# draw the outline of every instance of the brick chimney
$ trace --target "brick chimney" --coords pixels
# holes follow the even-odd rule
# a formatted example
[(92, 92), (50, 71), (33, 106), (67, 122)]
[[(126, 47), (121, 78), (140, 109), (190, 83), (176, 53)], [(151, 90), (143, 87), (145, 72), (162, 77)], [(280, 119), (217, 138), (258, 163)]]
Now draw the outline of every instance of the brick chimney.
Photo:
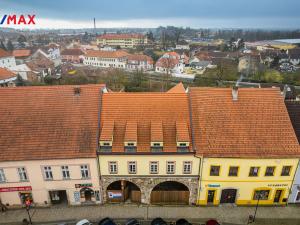
[(232, 99), (233, 101), (237, 101), (238, 99), (238, 87), (237, 86), (233, 86), (232, 89)]

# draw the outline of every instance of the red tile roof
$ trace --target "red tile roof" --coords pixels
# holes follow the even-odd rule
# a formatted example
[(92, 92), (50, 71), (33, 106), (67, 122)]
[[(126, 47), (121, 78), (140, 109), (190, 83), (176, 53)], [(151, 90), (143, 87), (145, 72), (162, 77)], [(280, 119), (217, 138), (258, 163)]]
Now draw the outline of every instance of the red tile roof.
[(104, 34), (97, 37), (99, 39), (126, 39), (137, 38), (135, 39), (139, 38), (143, 38), (146, 36), (142, 34), (127, 33), (129, 34)]
[(179, 64), (179, 60), (178, 59), (168, 58), (161, 57), (158, 61), (157, 61), (155, 66), (157, 67), (161, 67), (165, 68), (172, 69), (178, 64)]
[(181, 81), (180, 83), (179, 83), (175, 86), (166, 92), (170, 93), (185, 93), (186, 90), (185, 89)]
[(138, 54), (130, 54), (132, 55), (128, 55), (127, 58), (128, 60), (141, 61), (147, 61), (148, 64), (153, 64), (153, 59), (150, 57), (146, 55)]
[(162, 121), (151, 121), (151, 142), (163, 142), (163, 130)]
[(178, 121), (180, 120), (176, 121), (176, 138), (177, 142), (189, 142), (189, 134), (188, 127), (186, 121)]
[(31, 55), (31, 50), (27, 49), (22, 49), (18, 50), (13, 50), (12, 55), (16, 57), (27, 57)]
[(11, 53), (0, 48), (0, 58), (5, 57), (9, 57), (13, 55)]
[(86, 54), (80, 49), (64, 49), (61, 53), (61, 55), (67, 55), (80, 56)]
[(129, 55), (130, 54), (125, 51), (121, 50), (114, 51), (110, 51), (94, 50), (88, 50), (86, 54), (84, 55), (88, 57), (92, 57), (109, 58), (121, 58)]
[(100, 140), (107, 141), (112, 141), (113, 139), (114, 123), (113, 121), (104, 121), (104, 122), (100, 138)]
[(127, 121), (126, 124), (124, 140), (126, 142), (135, 141), (133, 142), (137, 141), (137, 122), (135, 121)]
[[(163, 152), (177, 152), (176, 133), (176, 121), (179, 120), (185, 122), (190, 130), (188, 104), (188, 96), (184, 93), (104, 93), (102, 98), (101, 123), (101, 127), (102, 129), (100, 133), (102, 135), (104, 123), (107, 121), (114, 121), (114, 134), (112, 148), (112, 152), (124, 152), (124, 141), (127, 137), (126, 131), (128, 122), (133, 121), (137, 123), (137, 152), (150, 152), (151, 135), (153, 135), (157, 132), (158, 136), (161, 136), (157, 123), (162, 123), (163, 141), (164, 143)], [(155, 131), (151, 128), (155, 125)]]
[(255, 158), (266, 157), (289, 157), (300, 156), (300, 151), (298, 142), (289, 118), (288, 113), (279, 89), (274, 88), (252, 89), (238, 89), (238, 101), (232, 101), (232, 90), (229, 88), (190, 88), (193, 126), (195, 141), (195, 146), (197, 154), (209, 157), (251, 157)]
[(3, 80), (8, 79), (14, 77), (16, 77), (16, 74), (11, 71), (6, 69), (7, 68), (1, 68), (0, 66), (0, 80)]
[[(98, 116), (100, 96), (100, 90), (104, 85), (91, 85), (75, 86), (69, 86), (26, 87), (6, 88), (0, 89), (0, 144), (1, 148), (0, 155), (0, 161), (5, 161), (47, 159), (81, 158), (96, 157), (96, 145), (98, 126)], [(80, 94), (74, 94), (74, 87), (80, 87)]]

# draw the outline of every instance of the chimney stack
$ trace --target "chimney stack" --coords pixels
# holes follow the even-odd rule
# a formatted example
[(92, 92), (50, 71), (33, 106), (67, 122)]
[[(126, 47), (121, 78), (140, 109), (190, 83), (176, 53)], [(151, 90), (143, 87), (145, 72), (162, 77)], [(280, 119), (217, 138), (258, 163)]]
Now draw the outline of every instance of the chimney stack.
[(81, 88), (79, 87), (74, 87), (74, 95), (80, 95), (81, 91)]
[(237, 86), (233, 86), (232, 89), (232, 97), (233, 101), (237, 101), (238, 99), (238, 87)]

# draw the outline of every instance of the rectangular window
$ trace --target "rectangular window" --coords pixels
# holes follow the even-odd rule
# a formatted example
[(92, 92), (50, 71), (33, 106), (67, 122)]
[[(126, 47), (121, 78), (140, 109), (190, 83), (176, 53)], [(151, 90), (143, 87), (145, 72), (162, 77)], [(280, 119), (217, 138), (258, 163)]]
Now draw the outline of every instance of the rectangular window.
[(136, 168), (137, 170), (136, 166), (137, 168), (136, 163), (135, 161), (131, 161), (129, 162), (128, 163), (128, 173), (131, 174), (135, 174), (136, 172)]
[(296, 201), (300, 201), (300, 192), (299, 190), (296, 197)]
[(167, 174), (174, 174), (175, 172), (175, 162), (167, 162)]
[(6, 182), (5, 173), (4, 175), (4, 171), (1, 167), (0, 172), (0, 183)]
[(238, 173), (239, 167), (235, 166), (232, 166), (229, 168), (229, 172), (228, 176), (238, 176)]
[(156, 161), (152, 161), (154, 162), (150, 162), (150, 174), (158, 174), (158, 162)]
[(27, 181), (28, 179), (27, 175), (26, 170), (24, 167), (20, 167), (19, 169), (18, 167), (18, 172), (20, 181)]
[(112, 174), (117, 174), (118, 170), (117, 169), (117, 162), (113, 161), (112, 161), (110, 162), (109, 163), (109, 173)]
[(210, 171), (210, 176), (219, 176), (220, 170), (220, 166), (211, 166)]
[(265, 176), (274, 176), (275, 167), (267, 167), (265, 172)]
[(70, 179), (70, 172), (68, 166), (61, 166), (62, 174), (63, 179)]
[(259, 167), (251, 167), (249, 173), (249, 177), (257, 177), (259, 172)]
[(183, 162), (183, 173), (186, 174), (191, 174), (192, 172), (192, 162), (190, 161), (185, 161), (187, 162)]
[(282, 169), (281, 176), (290, 176), (291, 166), (283, 166)]
[(268, 200), (269, 196), (270, 190), (257, 190), (259, 191), (255, 191), (253, 198), (253, 200), (259, 200), (257, 199), (264, 200)]
[(53, 178), (52, 170), (51, 166), (44, 166), (44, 176), (46, 180), (52, 180)]
[(85, 179), (90, 177), (88, 165), (81, 165), (80, 167), (81, 173), (82, 180), (83, 179)]

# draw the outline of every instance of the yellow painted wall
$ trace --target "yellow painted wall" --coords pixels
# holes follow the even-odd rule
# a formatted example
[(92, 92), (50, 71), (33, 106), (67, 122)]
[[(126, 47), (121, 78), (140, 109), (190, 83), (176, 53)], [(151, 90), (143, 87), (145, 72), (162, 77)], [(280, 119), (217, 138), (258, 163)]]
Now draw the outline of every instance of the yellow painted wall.
[[(270, 189), (269, 200), (260, 200), (260, 204), (273, 204), (274, 195), (277, 189), (282, 189), (283, 193), (279, 204), (285, 204), (282, 200), (283, 198), (287, 198), (289, 194), (289, 190), (291, 186), (295, 172), (297, 167), (298, 159), (242, 159), (220, 158), (205, 158), (203, 161), (202, 178), (199, 184), (199, 190), (197, 203), (200, 205), (207, 205), (207, 194), (208, 190), (216, 190), (214, 204), (217, 205), (220, 203), (222, 189), (237, 189), (236, 204), (239, 205), (257, 204), (257, 200), (252, 200), (253, 198), (254, 190), (263, 189)], [(211, 165), (220, 166), (220, 176), (210, 176), (210, 169)], [(238, 176), (234, 177), (228, 176), (229, 168), (231, 166), (238, 166), (239, 168)], [(274, 176), (269, 177), (265, 175), (266, 166), (276, 166)], [(249, 172), (251, 166), (260, 168), (258, 177), (249, 177)], [(290, 176), (281, 176), (281, 171), (283, 166), (292, 166)]]
[[(158, 174), (155, 174), (155, 176), (160, 175), (167, 175), (166, 170), (167, 161), (175, 161), (176, 165), (175, 174), (171, 175), (186, 175), (183, 172), (183, 161), (192, 161), (192, 173), (187, 175), (198, 175), (199, 173), (199, 169), (200, 159), (195, 157), (194, 155), (100, 155), (99, 158), (101, 175), (119, 176), (123, 175), (132, 176), (145, 176), (150, 175), (150, 161), (159, 161), (159, 169)], [(128, 161), (137, 161), (137, 174), (128, 174)], [(118, 165), (118, 174), (109, 174), (109, 170), (108, 165), (110, 161), (116, 161)]]

